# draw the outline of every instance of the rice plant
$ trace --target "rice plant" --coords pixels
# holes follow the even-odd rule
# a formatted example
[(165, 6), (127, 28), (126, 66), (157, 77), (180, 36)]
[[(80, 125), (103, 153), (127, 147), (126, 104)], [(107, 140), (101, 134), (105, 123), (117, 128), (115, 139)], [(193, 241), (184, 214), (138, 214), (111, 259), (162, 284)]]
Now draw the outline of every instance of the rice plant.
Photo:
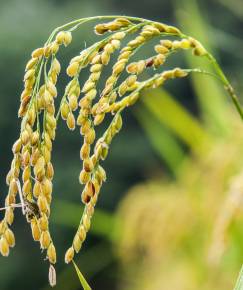
[[(15, 246), (15, 238), (11, 228), (14, 218), (14, 209), (20, 207), (30, 226), (34, 241), (38, 241), (50, 264), (49, 273), (49, 281), (53, 287), (56, 283), (55, 266), (57, 259), (56, 249), (49, 228), (49, 219), (51, 212), (54, 170), (52, 162), (52, 148), (56, 135), (57, 125), (61, 118), (65, 121), (69, 130), (73, 131), (79, 128), (83, 143), (79, 153), (82, 164), (79, 179), (81, 186), (81, 200), (85, 207), (76, 232), (70, 240), (70, 246), (65, 253), (65, 262), (70, 263), (74, 258), (75, 253), (79, 252), (90, 228), (92, 218), (102, 185), (106, 180), (106, 173), (102, 165), (109, 152), (112, 141), (122, 128), (123, 120), (122, 116), (125, 109), (135, 104), (139, 99), (142, 91), (157, 88), (164, 85), (168, 80), (187, 77), (190, 73), (197, 73), (211, 75), (221, 82), (231, 98), (239, 114), (243, 119), (243, 111), (236, 95), (230, 83), (216, 60), (197, 39), (184, 34), (176, 27), (161, 23), (136, 17), (116, 16), (100, 16), (79, 19), (59, 27), (54, 30), (44, 45), (33, 51), (30, 59), (27, 63), (24, 76), (24, 88), (20, 98), (20, 106), (18, 115), (21, 120), (20, 134), (12, 148), (13, 156), (11, 167), (6, 179), (8, 191), (5, 201), (5, 205), (2, 209), (5, 213), (0, 225), (0, 251), (3, 256), (8, 256), (11, 248)], [(78, 56), (74, 56), (65, 70), (70, 79), (63, 93), (58, 91), (58, 81), (62, 66), (58, 54), (59, 50), (70, 45), (75, 31), (81, 28), (83, 24), (91, 21), (102, 22), (95, 25), (94, 30), (101, 39), (82, 50)], [(175, 67), (168, 69), (163, 69), (167, 59), (180, 51), (190, 50), (195, 57), (203, 57), (211, 63), (214, 69), (214, 74), (198, 68), (185, 68)], [(152, 41), (156, 41), (154, 49), (148, 58), (136, 58), (138, 50)], [(110, 69), (109, 75), (103, 85), (100, 80), (107, 65)], [(108, 126), (101, 135), (98, 129), (105, 119), (109, 121)], [(87, 74), (87, 79), (84, 84), (80, 83), (80, 76), (83, 72)], [(108, 66), (112, 61), (112, 57), (114, 62), (112, 66)]]

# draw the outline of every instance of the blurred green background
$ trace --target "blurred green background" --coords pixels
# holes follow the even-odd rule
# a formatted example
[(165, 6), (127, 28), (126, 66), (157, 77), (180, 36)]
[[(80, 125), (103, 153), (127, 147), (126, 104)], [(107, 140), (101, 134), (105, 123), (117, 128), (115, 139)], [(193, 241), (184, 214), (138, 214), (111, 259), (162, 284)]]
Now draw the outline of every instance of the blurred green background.
[[(165, 88), (144, 93), (138, 104), (125, 112), (123, 129), (113, 142), (108, 159), (104, 163), (108, 179), (102, 190), (90, 233), (76, 262), (94, 289), (101, 290), (105, 289), (148, 290), (232, 289), (243, 259), (242, 203), (243, 199), (243, 158), (241, 153), (243, 138), (241, 121), (224, 91), (215, 79), (197, 75), (190, 78), (169, 83)], [(170, 0), (131, 1), (106, 0), (102, 1), (54, 0), (0, 0), (0, 158), (1, 170), (0, 179), (1, 205), (6, 192), (5, 179), (12, 158), (11, 147), (19, 133), (20, 126), (17, 114), (25, 64), (33, 49), (42, 45), (55, 27), (81, 17), (116, 14), (143, 17), (175, 25), (185, 32), (199, 39), (217, 58), (240, 96), (243, 88), (243, 41), (242, 37), (243, 19), (243, 2), (239, 0)], [(55, 167), (54, 196), (51, 220), (51, 229), (59, 255), (57, 267), (57, 289), (81, 289), (73, 268), (64, 264), (63, 257), (65, 250), (70, 243), (81, 214), (80, 188), (78, 176), (81, 165), (79, 159), (80, 137), (78, 132), (70, 133), (63, 122), (59, 124), (53, 159)], [(0, 290), (26, 289), (50, 289), (47, 282), (48, 264), (40, 253), (38, 244), (33, 242), (30, 230), (19, 210), (13, 227), (17, 242), (8, 259), (0, 257)], [(71, 46), (61, 52), (60, 57), (64, 69), (71, 58), (97, 38), (92, 32), (92, 25), (87, 25), (74, 34), (74, 40)], [(195, 67), (199, 65), (210, 70), (210, 64), (192, 57), (189, 53), (170, 60), (170, 66)], [(67, 80), (63, 77), (59, 90), (64, 87)], [(142, 52), (149, 55), (151, 47)], [(86, 76), (80, 75), (84, 82)]]

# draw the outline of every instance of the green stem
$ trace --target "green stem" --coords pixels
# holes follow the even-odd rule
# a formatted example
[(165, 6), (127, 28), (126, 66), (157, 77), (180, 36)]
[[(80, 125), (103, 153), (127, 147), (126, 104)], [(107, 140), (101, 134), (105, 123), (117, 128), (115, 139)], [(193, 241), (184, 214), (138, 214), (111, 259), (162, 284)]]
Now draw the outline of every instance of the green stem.
[[(66, 29), (71, 26), (73, 26), (68, 30), (74, 30), (80, 26), (80, 25), (90, 21), (105, 20), (120, 18), (125, 18), (131, 21), (139, 22), (144, 23), (152, 24), (153, 23), (160, 23), (146, 19), (137, 17), (126, 16), (118, 15), (106, 15), (104, 16), (95, 16), (91, 17), (83, 18), (78, 19), (65, 24), (54, 29), (47, 41), (46, 44), (50, 43), (51, 41), (55, 35), (55, 34), (64, 29)], [(185, 37), (185, 35), (183, 33), (179, 32), (178, 34), (181, 37)], [(170, 32), (169, 35), (172, 35)], [(173, 34), (176, 35), (177, 35), (177, 34)]]
[(226, 90), (230, 96), (234, 104), (242, 119), (243, 121), (243, 112), (242, 107), (237, 96), (234, 91), (234, 90), (229, 81), (225, 75), (219, 64), (215, 58), (209, 53), (205, 56), (209, 59), (218, 75), (222, 81)]

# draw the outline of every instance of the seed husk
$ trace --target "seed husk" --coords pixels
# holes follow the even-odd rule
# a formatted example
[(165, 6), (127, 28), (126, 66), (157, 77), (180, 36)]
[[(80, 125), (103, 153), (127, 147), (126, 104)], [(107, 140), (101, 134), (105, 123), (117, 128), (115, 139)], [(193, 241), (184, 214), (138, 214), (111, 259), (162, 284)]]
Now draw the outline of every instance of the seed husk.
[(74, 254), (74, 249), (75, 248), (71, 247), (66, 251), (65, 258), (65, 263), (67, 263), (67, 264), (71, 262), (73, 260)]
[(0, 240), (0, 252), (2, 256), (7, 257), (9, 254), (9, 245), (5, 237), (1, 237)]

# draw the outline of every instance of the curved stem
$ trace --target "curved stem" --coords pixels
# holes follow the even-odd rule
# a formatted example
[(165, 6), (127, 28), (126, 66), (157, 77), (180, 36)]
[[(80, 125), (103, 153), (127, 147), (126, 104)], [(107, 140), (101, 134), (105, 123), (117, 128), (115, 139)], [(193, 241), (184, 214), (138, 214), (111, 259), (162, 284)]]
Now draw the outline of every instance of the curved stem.
[[(119, 15), (107, 15), (103, 16), (96, 16), (84, 18), (81, 18), (70, 22), (56, 28), (51, 34), (47, 42), (48, 43), (52, 40), (55, 34), (59, 31), (63, 29), (65, 29), (71, 26), (70, 30), (74, 30), (80, 25), (90, 21), (97, 20), (115, 19), (116, 18), (123, 17), (129, 20), (137, 22), (142, 22), (155, 23), (157, 22), (138, 17), (125, 16)], [(218, 75), (222, 81), (226, 90), (230, 96), (234, 104), (242, 119), (243, 121), (243, 110), (241, 105), (236, 94), (235, 94), (234, 90), (231, 85), (215, 58), (209, 53), (205, 56), (209, 59)], [(179, 31), (178, 36), (187, 38), (190, 37), (186, 35)]]
[(191, 73), (199, 73), (211, 76), (215, 78), (223, 84), (224, 84), (224, 83), (220, 77), (218, 75), (205, 70), (203, 70), (199, 68), (195, 68), (193, 69), (182, 69), (186, 72)]
[[(71, 26), (70, 30), (74, 30), (80, 25), (90, 21), (105, 20), (120, 18), (120, 17), (125, 18), (131, 21), (140, 22), (142, 23), (147, 22), (148, 24), (151, 23), (158, 23), (160, 22), (153, 21), (146, 19), (138, 17), (127, 16), (119, 15), (106, 15), (104, 16), (96, 16), (84, 18), (81, 18), (70, 22), (58, 27), (55, 29), (53, 31), (48, 39), (47, 43), (49, 43), (53, 38), (55, 34), (61, 30), (65, 29)], [(178, 35), (182, 37), (186, 37), (186, 35), (185, 35), (179, 31), (178, 30)]]
[(234, 104), (242, 119), (243, 121), (243, 110), (238, 98), (234, 91), (233, 87), (232, 86), (227, 78), (224, 73), (216, 59), (209, 53), (205, 56), (209, 59), (218, 75), (223, 83), (226, 91), (227, 91), (231, 98)]

